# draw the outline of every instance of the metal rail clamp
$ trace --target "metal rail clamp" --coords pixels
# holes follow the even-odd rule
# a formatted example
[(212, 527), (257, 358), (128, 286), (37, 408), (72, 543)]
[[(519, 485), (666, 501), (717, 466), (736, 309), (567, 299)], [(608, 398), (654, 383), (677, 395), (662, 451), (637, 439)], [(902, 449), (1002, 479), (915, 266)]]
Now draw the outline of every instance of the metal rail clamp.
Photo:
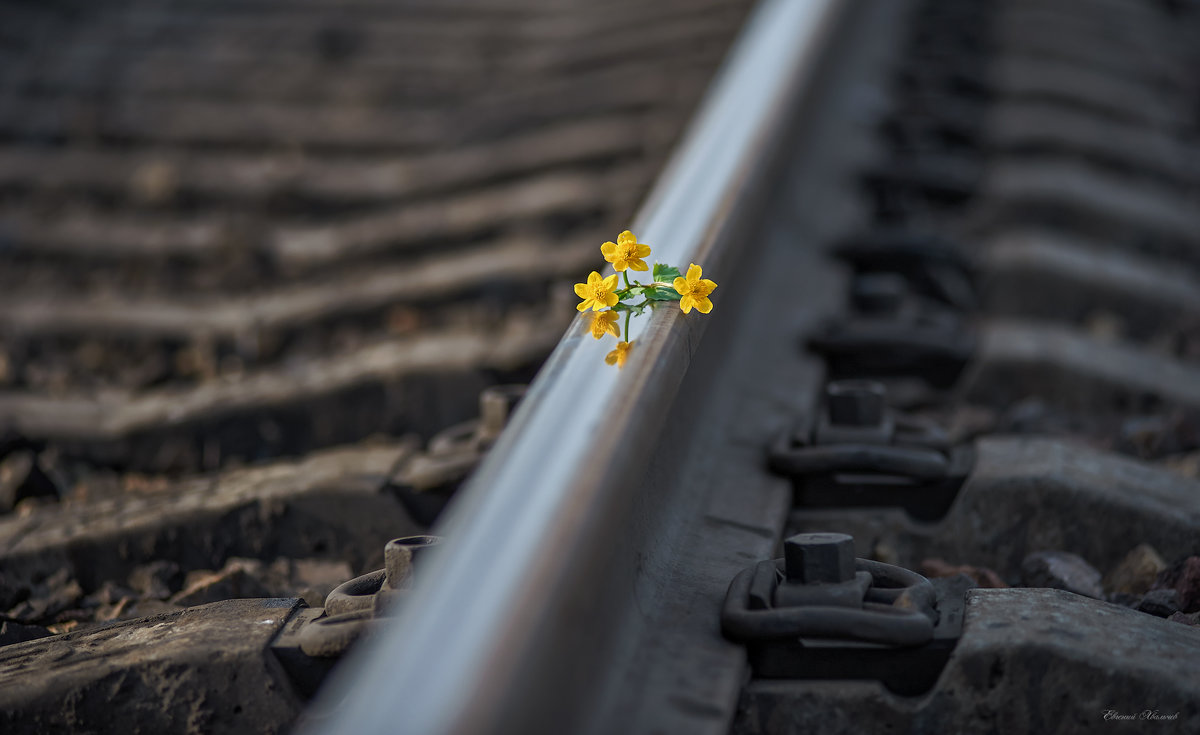
[(920, 694), (933, 686), (961, 633), (965, 592), (976, 585), (964, 576), (931, 582), (919, 574), (899, 567), (854, 557), (853, 537), (836, 533), (807, 533), (787, 538), (784, 558), (760, 562), (738, 574), (728, 588), (720, 619), (725, 637), (746, 644), (755, 677), (765, 679), (876, 679), (898, 694)]
[(898, 506), (920, 520), (932, 520), (944, 516), (974, 465), (974, 449), (968, 446), (952, 446), (945, 431), (933, 424), (904, 415), (887, 407), (885, 385), (868, 380), (841, 380), (827, 384), (825, 404), (814, 427), (783, 435), (768, 449), (768, 466), (773, 472), (792, 478), (794, 485), (794, 505), (799, 507)]

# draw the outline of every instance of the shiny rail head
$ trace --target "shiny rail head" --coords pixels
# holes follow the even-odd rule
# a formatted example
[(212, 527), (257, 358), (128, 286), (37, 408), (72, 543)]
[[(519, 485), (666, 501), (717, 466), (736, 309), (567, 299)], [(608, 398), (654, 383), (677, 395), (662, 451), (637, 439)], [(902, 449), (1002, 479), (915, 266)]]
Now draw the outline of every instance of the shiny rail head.
[[(676, 309), (655, 312), (637, 337), (641, 347), (621, 372), (604, 365), (606, 346), (582, 334), (585, 324), (578, 318), (542, 369), (494, 449), (437, 532), (454, 540), (438, 550), (414, 591), (416, 598), (370, 650), (354, 654), (317, 703), (319, 710), (341, 709), (336, 723), (310, 724), (303, 732), (384, 732), (403, 720), (405, 730), (424, 733), (487, 732), (511, 728), (513, 712), (542, 723), (554, 714), (536, 704), (539, 692), (579, 677), (578, 653), (544, 640), (556, 624), (555, 611), (570, 605), (576, 584), (568, 572), (596, 550), (591, 537), (604, 531), (592, 521), (623, 515), (635, 499), (629, 492), (611, 492), (617, 455), (636, 463), (639, 451), (618, 428), (650, 420), (672, 401), (705, 328)], [(725, 222), (758, 190), (753, 184), (765, 170), (799, 92), (812, 81), (823, 43), (846, 4), (833, 0), (765, 0), (756, 8), (681, 143), (631, 227), (665, 262), (722, 264), (744, 255)], [(555, 703), (556, 712), (580, 718), (586, 687), (578, 687)], [(547, 681), (534, 681), (520, 672), (539, 672)]]

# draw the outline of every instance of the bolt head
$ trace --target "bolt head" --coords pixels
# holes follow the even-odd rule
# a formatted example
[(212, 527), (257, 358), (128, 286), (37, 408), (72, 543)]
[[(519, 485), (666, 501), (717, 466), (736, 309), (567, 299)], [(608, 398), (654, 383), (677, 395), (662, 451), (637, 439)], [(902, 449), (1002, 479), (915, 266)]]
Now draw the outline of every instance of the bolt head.
[(876, 426), (883, 422), (886, 408), (886, 387), (877, 381), (863, 380), (842, 380), (830, 382), (826, 388), (826, 395), (829, 419), (833, 425), (862, 427)]
[(786, 577), (788, 581), (806, 584), (847, 582), (855, 578), (855, 557), (853, 537), (839, 533), (806, 533), (790, 537), (784, 541)]

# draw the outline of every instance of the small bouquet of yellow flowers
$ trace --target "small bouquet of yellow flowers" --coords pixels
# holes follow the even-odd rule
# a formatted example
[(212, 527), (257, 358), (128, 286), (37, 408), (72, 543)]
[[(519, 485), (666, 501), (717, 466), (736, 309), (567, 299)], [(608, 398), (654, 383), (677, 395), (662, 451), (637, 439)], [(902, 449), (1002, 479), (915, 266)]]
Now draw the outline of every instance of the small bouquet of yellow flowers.
[[(692, 263), (684, 276), (678, 268), (655, 263), (652, 268), (643, 260), (652, 253), (650, 246), (639, 243), (630, 231), (626, 230), (619, 235), (616, 242), (605, 242), (601, 247), (602, 254), (617, 272), (603, 279), (596, 270), (590, 273), (585, 283), (575, 284), (574, 291), (583, 301), (576, 307), (580, 313), (592, 309), (591, 334), (598, 340), (609, 334), (620, 339), (620, 311), (625, 313), (625, 333), (628, 338), (630, 317), (659, 302), (677, 302), (685, 315), (694, 309), (706, 315), (714, 308), (709, 296), (718, 285), (710, 279), (702, 279), (702, 268)], [(633, 343), (621, 340), (606, 358), (606, 363), (623, 366)], [(641, 272), (650, 271), (650, 283), (631, 282), (628, 275), (630, 270)], [(618, 279), (623, 277), (625, 287), (619, 288)]]

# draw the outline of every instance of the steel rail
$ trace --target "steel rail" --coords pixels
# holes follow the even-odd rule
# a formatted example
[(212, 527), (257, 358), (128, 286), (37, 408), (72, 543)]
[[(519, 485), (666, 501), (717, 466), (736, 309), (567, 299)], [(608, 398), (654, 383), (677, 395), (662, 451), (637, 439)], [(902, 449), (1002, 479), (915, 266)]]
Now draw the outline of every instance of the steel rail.
[[(634, 508), (659, 501), (646, 497), (642, 472), (652, 458), (648, 440), (659, 434), (705, 333), (706, 318), (660, 308), (632, 330), (636, 346), (621, 371), (603, 362), (612, 343), (587, 336), (584, 315), (574, 322), (541, 371), (496, 447), (457, 499), (439, 532), (449, 540), (429, 559), (414, 594), (393, 626), (347, 660), (301, 726), (306, 732), (378, 732), (451, 733), (579, 731), (587, 724), (586, 702), (596, 699), (616, 641), (604, 621), (629, 603), (630, 567), (639, 561), (627, 548), (640, 533)], [(734, 296), (734, 267), (754, 249), (737, 238), (766, 197), (766, 182), (798, 96), (815, 81), (821, 51), (845, 5), (837, 0), (764, 0), (751, 16), (682, 141), (632, 225), (640, 240), (655, 247), (654, 260), (686, 267), (696, 261), (724, 287), (713, 296), (719, 310), (722, 295)]]

